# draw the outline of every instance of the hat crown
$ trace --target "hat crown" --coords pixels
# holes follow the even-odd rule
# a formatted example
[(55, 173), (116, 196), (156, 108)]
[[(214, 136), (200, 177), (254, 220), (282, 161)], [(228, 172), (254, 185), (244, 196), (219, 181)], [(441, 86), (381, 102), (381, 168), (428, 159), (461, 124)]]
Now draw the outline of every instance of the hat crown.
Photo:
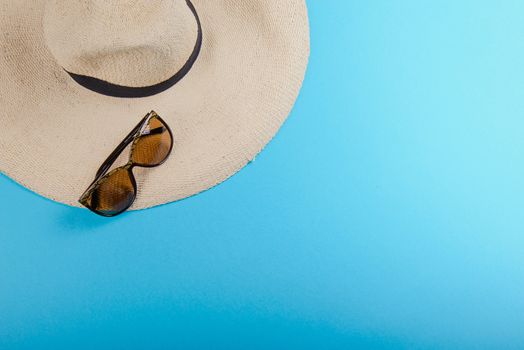
[(47, 0), (43, 23), (45, 40), (48, 48), (60, 66), (71, 73), (92, 77), (118, 85), (133, 87), (143, 87), (160, 83), (170, 78), (184, 66), (193, 52), (198, 35), (198, 25), (195, 16), (186, 0)]

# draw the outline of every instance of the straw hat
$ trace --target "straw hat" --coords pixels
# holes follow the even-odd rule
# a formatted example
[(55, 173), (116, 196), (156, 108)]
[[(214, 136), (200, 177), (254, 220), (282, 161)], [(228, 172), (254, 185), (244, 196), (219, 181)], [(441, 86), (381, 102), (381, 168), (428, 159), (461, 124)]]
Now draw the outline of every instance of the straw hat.
[(309, 30), (305, 0), (0, 0), (0, 170), (21, 184), (46, 197), (69, 205), (78, 206), (78, 198), (92, 181), (99, 166), (114, 148), (147, 112), (154, 109), (172, 128), (175, 144), (171, 157), (160, 167), (135, 171), (139, 192), (133, 209), (144, 208), (182, 199), (207, 189), (225, 180), (251, 161), (274, 136), (290, 112), (303, 80), (309, 55)]

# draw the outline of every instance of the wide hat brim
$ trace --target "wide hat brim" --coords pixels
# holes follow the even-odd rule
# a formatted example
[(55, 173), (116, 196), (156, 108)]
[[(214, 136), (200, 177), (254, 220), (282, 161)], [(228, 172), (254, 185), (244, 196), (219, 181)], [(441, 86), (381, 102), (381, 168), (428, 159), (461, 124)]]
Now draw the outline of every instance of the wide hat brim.
[[(254, 158), (275, 135), (290, 112), (302, 85), (309, 55), (309, 27), (305, 0), (193, 1), (202, 23), (203, 43), (199, 58), (185, 78), (173, 87), (155, 96), (135, 99), (127, 99), (104, 96), (78, 85), (57, 63), (47, 48), (43, 37), (42, 20), (45, 0), (0, 0), (0, 171), (38, 194), (68, 205), (79, 206), (77, 200), (93, 179), (97, 169), (110, 152), (145, 114), (153, 109), (171, 126), (175, 141), (172, 155), (162, 166), (146, 170), (137, 168), (135, 174), (139, 190), (133, 209), (141, 209), (182, 199), (208, 189), (232, 176)], [(125, 164), (127, 153), (121, 157)]]

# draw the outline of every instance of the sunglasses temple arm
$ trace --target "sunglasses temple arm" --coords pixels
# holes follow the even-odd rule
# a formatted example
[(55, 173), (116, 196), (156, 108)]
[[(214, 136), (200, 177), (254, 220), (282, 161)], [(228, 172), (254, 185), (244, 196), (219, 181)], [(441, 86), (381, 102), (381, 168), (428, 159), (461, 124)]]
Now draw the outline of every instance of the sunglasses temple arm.
[(97, 172), (94, 183), (107, 172), (116, 160), (127, 146), (132, 142), (135, 137), (137, 133), (142, 127), (144, 123), (148, 118), (149, 114), (141, 120), (137, 125), (125, 138), (115, 149), (108, 157), (101, 166)]

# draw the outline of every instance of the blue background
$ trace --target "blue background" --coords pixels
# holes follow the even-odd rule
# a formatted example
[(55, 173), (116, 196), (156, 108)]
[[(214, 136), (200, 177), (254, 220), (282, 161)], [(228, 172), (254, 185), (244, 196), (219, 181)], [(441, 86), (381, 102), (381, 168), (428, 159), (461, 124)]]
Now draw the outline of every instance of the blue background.
[(227, 182), (199, 196), (173, 204), (108, 220), (40, 198), (5, 177), (0, 177), (0, 349), (338, 349), (377, 348), (524, 349), (524, 104), (524, 40), (524, 2), (467, 0), (313, 1), (309, 2), (312, 32), (312, 56), (303, 91), (287, 124), (257, 160)]

